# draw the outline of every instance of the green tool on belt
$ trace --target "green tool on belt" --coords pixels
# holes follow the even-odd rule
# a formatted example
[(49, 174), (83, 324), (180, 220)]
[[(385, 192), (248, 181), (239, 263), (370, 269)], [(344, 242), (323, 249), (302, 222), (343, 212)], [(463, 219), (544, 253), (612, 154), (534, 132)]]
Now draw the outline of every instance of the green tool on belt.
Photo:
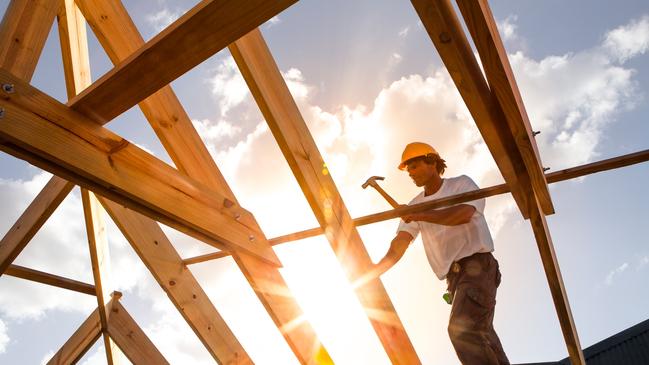
[(447, 292), (445, 293), (444, 293), (442, 297), (445, 302), (450, 305), (452, 304), (453, 299), (453, 295), (451, 293)]

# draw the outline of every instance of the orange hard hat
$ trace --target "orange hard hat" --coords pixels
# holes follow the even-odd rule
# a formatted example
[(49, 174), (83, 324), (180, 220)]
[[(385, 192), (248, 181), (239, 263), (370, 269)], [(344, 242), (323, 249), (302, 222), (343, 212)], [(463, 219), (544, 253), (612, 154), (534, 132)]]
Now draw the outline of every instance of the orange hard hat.
[(398, 167), (401, 170), (405, 170), (407, 161), (413, 158), (422, 156), (426, 156), (430, 154), (440, 156), (437, 152), (433, 147), (428, 144), (420, 142), (414, 142), (408, 144), (405, 148), (402, 154), (401, 162)]

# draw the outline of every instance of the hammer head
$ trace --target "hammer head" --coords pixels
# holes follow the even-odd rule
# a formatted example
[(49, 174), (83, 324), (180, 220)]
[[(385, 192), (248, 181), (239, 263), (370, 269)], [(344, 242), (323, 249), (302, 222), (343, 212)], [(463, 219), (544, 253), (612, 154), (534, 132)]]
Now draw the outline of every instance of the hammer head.
[(386, 178), (378, 176), (373, 176), (369, 178), (368, 178), (366, 182), (363, 185), (362, 183), (362, 187), (364, 190), (367, 186), (371, 185), (374, 185), (376, 180), (383, 180)]

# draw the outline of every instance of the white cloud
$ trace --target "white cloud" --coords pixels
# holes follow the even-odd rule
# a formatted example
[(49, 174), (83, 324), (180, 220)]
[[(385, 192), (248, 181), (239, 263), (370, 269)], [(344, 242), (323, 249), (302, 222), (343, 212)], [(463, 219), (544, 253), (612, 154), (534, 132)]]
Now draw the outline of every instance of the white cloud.
[(398, 32), (399, 37), (404, 38), (407, 36), (410, 30), (410, 26), (407, 26), (403, 28)]
[(232, 57), (227, 57), (217, 66), (215, 74), (210, 80), (212, 87), (212, 92), (219, 104), (221, 117), (224, 117), (231, 109), (244, 101), (249, 94), (249, 90)]
[(270, 18), (266, 24), (267, 24), (267, 28), (270, 28), (281, 23), (281, 19), (277, 16), (272, 16), (274, 17)]
[(164, 8), (159, 11), (155, 13), (146, 16), (146, 20), (153, 28), (156, 32), (160, 32), (176, 20), (182, 13), (178, 11), (174, 11), (168, 8)]
[(7, 345), (9, 344), (10, 340), (9, 336), (8, 335), (8, 329), (6, 325), (2, 319), (0, 319), (0, 354), (5, 353), (6, 351)]
[(503, 40), (503, 41), (507, 41), (519, 38), (516, 33), (517, 27), (516, 22), (519, 18), (515, 15), (511, 15), (502, 21), (496, 23), (500, 34)]
[(649, 15), (645, 15), (640, 18), (632, 21), (628, 24), (616, 28), (605, 35), (604, 42), (604, 47), (610, 52), (613, 57), (617, 58), (620, 62), (624, 62), (630, 58), (646, 52), (649, 47)]
[(615, 277), (622, 273), (630, 266), (626, 262), (614, 269), (609, 272), (605, 279), (605, 284), (610, 286), (613, 282), (614, 277)]
[[(93, 283), (89, 252), (80, 196), (78, 192), (73, 191), (63, 202), (17, 258), (15, 264), (89, 283)], [(85, 314), (90, 313), (97, 305), (94, 297), (58, 288), (11, 277), (3, 276), (0, 282), (0, 292), (13, 294), (0, 296), (0, 311), (9, 318), (24, 319), (40, 319), (50, 311), (73, 311)], [(0, 201), (3, 201), (3, 208), (0, 212), (0, 232), (6, 232), (16, 220), (50, 178), (50, 174), (42, 172), (36, 175), (30, 180), (0, 180)], [(113, 266), (112, 275), (115, 288), (124, 291), (132, 289), (143, 274), (142, 265), (137, 265), (131, 249), (107, 216), (111, 262)]]

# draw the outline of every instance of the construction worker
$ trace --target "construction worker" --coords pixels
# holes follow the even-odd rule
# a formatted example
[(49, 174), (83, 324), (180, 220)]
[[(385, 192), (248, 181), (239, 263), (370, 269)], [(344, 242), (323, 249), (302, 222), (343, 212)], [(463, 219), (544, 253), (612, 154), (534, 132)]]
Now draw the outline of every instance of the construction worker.
[[(423, 243), (428, 260), (434, 272), (440, 280), (446, 279), (448, 288), (444, 298), (452, 305), (448, 328), (449, 337), (462, 364), (471, 365), (510, 364), (493, 327), (496, 292), (501, 279), (498, 263), (491, 253), (494, 249), (493, 241), (484, 216), (485, 200), (481, 199), (441, 209), (434, 209), (421, 213), (403, 216), (396, 235), (386, 255), (373, 268), (372, 275), (381, 275), (390, 268), (402, 257), (410, 243), (421, 233)], [(416, 185), (425, 189), (408, 204), (415, 204), (478, 189), (477, 185), (466, 175), (442, 179), (446, 164), (434, 148), (425, 143), (415, 142), (407, 145), (403, 152), (399, 169), (406, 170)]]

